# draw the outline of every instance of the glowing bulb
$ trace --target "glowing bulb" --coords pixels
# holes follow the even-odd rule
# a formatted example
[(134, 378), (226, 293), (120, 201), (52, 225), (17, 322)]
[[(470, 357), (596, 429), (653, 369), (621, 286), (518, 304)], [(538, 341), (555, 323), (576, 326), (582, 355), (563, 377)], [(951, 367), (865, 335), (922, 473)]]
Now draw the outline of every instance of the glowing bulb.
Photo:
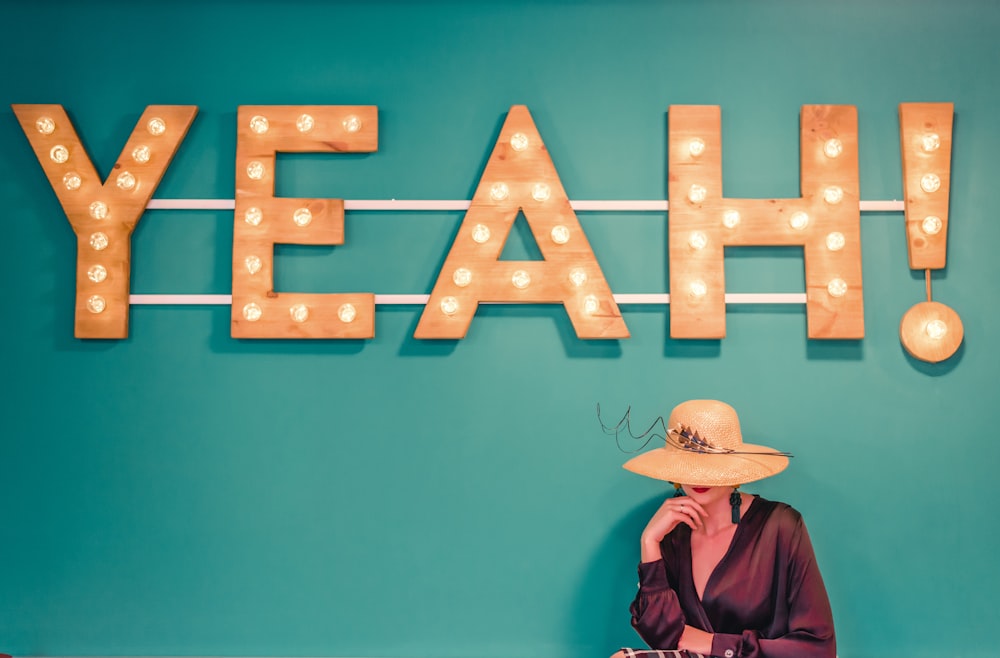
[(263, 178), (265, 169), (263, 164), (259, 161), (251, 161), (247, 166), (246, 170), (249, 178), (255, 180), (259, 180)]
[(707, 294), (707, 286), (703, 280), (698, 279), (691, 282), (689, 286), (689, 293), (692, 297), (701, 298)]
[(844, 192), (842, 188), (838, 186), (829, 186), (824, 191), (824, 199), (827, 204), (836, 204), (841, 202), (844, 196)]
[(491, 235), (490, 229), (486, 225), (478, 224), (474, 226), (472, 233), (472, 237), (475, 242), (482, 244), (486, 242), (490, 239)]
[(698, 250), (704, 249), (707, 245), (708, 238), (704, 232), (699, 231), (695, 231), (690, 234), (688, 243), (691, 248)]
[(525, 270), (516, 270), (513, 274), (511, 280), (512, 284), (519, 289), (525, 289), (530, 285), (531, 281), (530, 275)]
[(701, 203), (707, 198), (707, 189), (700, 185), (694, 184), (689, 187), (688, 197), (691, 203)]
[(839, 298), (844, 296), (847, 292), (848, 288), (847, 284), (842, 278), (833, 278), (828, 284), (827, 288), (828, 292), (831, 296)]
[(50, 151), (50, 159), (59, 164), (65, 163), (69, 158), (69, 151), (64, 145), (55, 145)]
[(840, 232), (832, 232), (827, 235), (825, 240), (827, 248), (831, 251), (838, 251), (844, 248), (846, 241), (845, 236)]
[(306, 133), (312, 130), (315, 124), (313, 117), (307, 114), (301, 114), (296, 121), (296, 127), (299, 132)]
[(353, 322), (357, 315), (356, 307), (350, 303), (343, 303), (338, 309), (338, 317), (344, 324)]
[(833, 138), (826, 140), (823, 147), (824, 153), (828, 158), (837, 158), (843, 151), (843, 143), (838, 138)]
[(453, 315), (459, 310), (459, 304), (457, 298), (450, 296), (446, 296), (441, 299), (440, 306), (442, 312), (446, 315)]
[(166, 124), (161, 118), (155, 117), (150, 120), (147, 125), (148, 132), (152, 135), (159, 136), (165, 132), (166, 128)]
[(460, 287), (466, 287), (472, 282), (472, 271), (466, 268), (457, 268), (453, 274), (453, 282)]
[(293, 321), (297, 323), (302, 323), (308, 320), (309, 316), (309, 308), (304, 304), (299, 303), (291, 306), (288, 310)]
[(40, 117), (36, 122), (36, 127), (39, 133), (46, 135), (51, 134), (55, 129), (55, 123), (50, 117)]
[(102, 220), (106, 218), (108, 214), (108, 207), (103, 201), (95, 201), (89, 205), (89, 213), (92, 218)]
[(244, 219), (246, 223), (252, 226), (257, 226), (261, 223), (263, 216), (261, 209), (257, 207), (251, 207), (245, 211)]
[(79, 189), (82, 183), (80, 176), (74, 172), (66, 174), (63, 178), (63, 182), (67, 190), (73, 191)]
[(362, 122), (360, 118), (355, 115), (349, 115), (342, 121), (342, 125), (345, 131), (349, 133), (356, 133), (360, 131), (362, 127)]
[(934, 340), (940, 340), (947, 334), (948, 330), (947, 324), (941, 320), (933, 320), (928, 322), (925, 328), (925, 332), (928, 337)]
[(148, 146), (141, 145), (132, 150), (132, 157), (135, 162), (141, 164), (147, 163), (150, 159), (151, 152)]
[(118, 188), (126, 191), (134, 189), (136, 185), (136, 179), (134, 175), (129, 172), (125, 171), (118, 175), (116, 180), (116, 184)]
[(87, 272), (87, 275), (90, 280), (95, 283), (101, 283), (107, 278), (107, 272), (106, 268), (98, 264), (90, 267)]
[(741, 216), (739, 212), (735, 210), (726, 210), (723, 216), (723, 223), (726, 228), (732, 229), (739, 225), (741, 220)]
[(928, 216), (922, 221), (921, 226), (924, 233), (930, 235), (936, 235), (943, 229), (943, 221), (938, 216)]
[(796, 230), (804, 230), (808, 225), (809, 221), (809, 217), (807, 213), (800, 211), (796, 211), (790, 218), (789, 223), (792, 228)]
[(598, 298), (594, 295), (587, 295), (584, 299), (584, 311), (588, 314), (593, 315), (598, 311), (600, 306)]
[(104, 250), (109, 245), (108, 237), (102, 232), (94, 232), (89, 239), (89, 243), (94, 250), (99, 251)]
[(702, 139), (698, 138), (693, 138), (689, 143), (689, 152), (692, 157), (697, 157), (703, 154), (706, 147), (705, 143)]
[(509, 189), (507, 185), (501, 181), (492, 185), (490, 193), (491, 198), (496, 201), (501, 201), (508, 198), (509, 194)]
[(265, 134), (269, 128), (269, 120), (265, 117), (260, 115), (256, 115), (249, 121), (249, 126), (252, 131), (257, 134)]
[(255, 255), (249, 255), (245, 260), (245, 266), (247, 270), (250, 275), (254, 275), (259, 272), (262, 266), (262, 262), (260, 258)]
[(510, 144), (513, 149), (518, 152), (523, 151), (529, 146), (529, 138), (524, 134), (519, 132), (512, 135), (510, 139)]
[(553, 242), (557, 244), (566, 244), (570, 238), (570, 231), (565, 225), (558, 225), (553, 227), (550, 233), (550, 236)]
[(106, 307), (106, 301), (101, 295), (91, 295), (87, 301), (87, 308), (91, 313), (98, 314), (104, 311)]
[(245, 305), (242, 310), (242, 313), (245, 319), (251, 322), (256, 322), (262, 317), (262, 309), (255, 303), (252, 302)]
[(532, 196), (535, 201), (542, 202), (548, 200), (551, 194), (550, 186), (544, 183), (538, 183), (533, 186), (532, 192)]
[(938, 134), (934, 133), (927, 133), (922, 136), (920, 140), (922, 149), (926, 152), (932, 152), (936, 150), (940, 147), (940, 138)]
[(582, 268), (573, 268), (569, 274), (569, 279), (574, 286), (579, 287), (583, 285), (587, 282), (588, 278), (586, 271)]
[(297, 226), (304, 227), (310, 224), (313, 218), (311, 211), (307, 208), (303, 207), (298, 209), (294, 212), (293, 219), (294, 222)]
[(926, 174), (921, 178), (920, 185), (922, 190), (927, 193), (932, 193), (937, 191), (941, 185), (941, 179), (935, 174)]

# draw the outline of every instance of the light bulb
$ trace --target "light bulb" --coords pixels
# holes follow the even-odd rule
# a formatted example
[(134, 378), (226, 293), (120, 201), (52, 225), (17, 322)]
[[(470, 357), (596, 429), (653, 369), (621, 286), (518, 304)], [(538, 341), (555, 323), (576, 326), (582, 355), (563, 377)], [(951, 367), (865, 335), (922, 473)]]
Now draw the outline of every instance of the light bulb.
[(103, 250), (108, 247), (109, 242), (107, 236), (102, 232), (94, 232), (89, 239), (89, 243), (94, 250), (99, 251)]
[(926, 152), (932, 152), (936, 150), (940, 147), (940, 138), (938, 134), (934, 133), (926, 133), (920, 137), (921, 148)]
[(349, 133), (356, 133), (360, 131), (362, 127), (362, 122), (360, 118), (355, 115), (349, 115), (342, 120), (342, 125), (345, 131)]
[(165, 132), (166, 128), (166, 125), (162, 118), (155, 117), (150, 120), (147, 125), (148, 132), (152, 135), (159, 136)]
[(99, 265), (94, 265), (88, 268), (87, 275), (90, 280), (95, 283), (101, 283), (107, 278), (107, 271), (105, 267), (98, 264)]
[(460, 287), (466, 287), (472, 282), (472, 271), (466, 268), (457, 268), (453, 274), (453, 282)]
[(64, 145), (54, 145), (50, 151), (50, 159), (59, 164), (65, 163), (69, 158), (69, 150)]
[(535, 201), (542, 202), (547, 200), (550, 198), (551, 192), (550, 186), (544, 183), (536, 183), (532, 189), (532, 196)]
[(732, 229), (739, 225), (741, 220), (741, 216), (739, 212), (735, 210), (726, 210), (723, 216), (723, 223), (726, 228)]
[(847, 284), (842, 278), (835, 278), (830, 280), (827, 287), (828, 292), (831, 296), (839, 298), (844, 296), (847, 292), (848, 288)]
[(823, 150), (825, 155), (830, 158), (837, 158), (843, 151), (843, 143), (838, 138), (830, 138), (824, 143)]
[(311, 211), (307, 208), (303, 207), (296, 210), (293, 215), (293, 221), (297, 226), (304, 227), (310, 224), (313, 218)]
[(838, 251), (844, 248), (846, 241), (845, 236), (840, 232), (831, 232), (826, 237), (825, 241), (827, 248), (831, 251)]
[(688, 243), (690, 247), (696, 250), (704, 249), (707, 245), (708, 238), (704, 232), (698, 231), (694, 231), (689, 235)]
[(259, 272), (262, 266), (262, 262), (260, 258), (255, 255), (251, 255), (245, 258), (245, 266), (247, 270), (250, 275), (254, 275)]
[(920, 184), (922, 190), (927, 193), (932, 193), (937, 191), (941, 185), (941, 179), (935, 174), (932, 173), (924, 175), (921, 179)]
[(259, 161), (251, 161), (247, 166), (246, 170), (249, 178), (255, 180), (259, 180), (263, 178), (265, 169), (264, 165)]
[(936, 235), (943, 229), (943, 221), (938, 216), (928, 216), (921, 222), (921, 227), (924, 233), (930, 235)]
[(295, 323), (302, 323), (308, 320), (309, 316), (309, 308), (304, 304), (299, 303), (291, 306), (289, 309), (290, 316)]
[(82, 183), (80, 176), (74, 172), (69, 172), (63, 178), (63, 182), (67, 190), (73, 191), (79, 189)]
[(529, 138), (524, 134), (519, 132), (513, 134), (510, 139), (510, 144), (513, 149), (518, 152), (523, 151), (529, 146)]
[(824, 199), (827, 204), (838, 204), (843, 200), (844, 192), (842, 188), (838, 186), (829, 186), (824, 191)]
[(501, 201), (508, 198), (509, 194), (509, 189), (507, 185), (501, 181), (492, 185), (490, 192), (491, 198), (496, 201)]
[(87, 301), (87, 308), (91, 313), (98, 314), (104, 311), (106, 307), (106, 300), (100, 295), (91, 295)]
[(525, 289), (531, 284), (531, 276), (525, 270), (516, 270), (512, 276), (511, 281), (514, 286), (519, 289)]
[(701, 203), (707, 198), (707, 189), (700, 185), (694, 184), (689, 187), (688, 198), (691, 203)]
[(102, 220), (106, 218), (108, 214), (108, 206), (103, 201), (95, 201), (89, 205), (89, 213), (92, 218)]
[(703, 298), (707, 293), (707, 286), (703, 280), (697, 279), (690, 283), (689, 288), (689, 294), (695, 298)]
[(587, 282), (588, 278), (586, 271), (582, 268), (574, 268), (569, 273), (569, 279), (574, 286), (579, 287), (583, 285)]
[(459, 310), (459, 304), (457, 298), (450, 296), (446, 296), (441, 299), (440, 306), (442, 312), (446, 315), (453, 315)]
[(705, 142), (699, 138), (695, 138), (690, 141), (688, 146), (690, 155), (693, 157), (697, 157), (703, 154), (706, 147)]
[(566, 244), (570, 238), (570, 231), (565, 225), (558, 225), (553, 227), (550, 233), (550, 236), (553, 242), (557, 244)]
[(792, 228), (796, 230), (804, 230), (808, 225), (809, 221), (809, 217), (807, 213), (801, 211), (797, 211), (790, 216), (789, 223)]
[(486, 225), (478, 224), (474, 226), (472, 233), (472, 237), (475, 242), (482, 244), (486, 242), (490, 239), (491, 235), (490, 229)]
[(252, 226), (257, 226), (261, 223), (263, 216), (261, 209), (257, 207), (251, 207), (245, 211), (244, 219), (246, 223)]
[(36, 127), (39, 133), (46, 135), (51, 134), (55, 129), (55, 122), (49, 117), (41, 117), (36, 120)]
[(147, 163), (150, 159), (151, 152), (148, 146), (141, 145), (132, 150), (132, 157), (135, 162), (141, 164)]
[(587, 295), (584, 299), (584, 310), (587, 314), (592, 315), (598, 311), (600, 306), (598, 298), (594, 295)]
[(249, 126), (252, 131), (257, 134), (265, 134), (269, 128), (269, 120), (265, 117), (260, 115), (256, 115), (249, 121)]
[(338, 309), (338, 317), (344, 324), (353, 322), (357, 315), (356, 307), (350, 303), (343, 303)]
[(262, 308), (255, 303), (252, 302), (245, 305), (242, 310), (242, 313), (245, 319), (251, 322), (256, 322), (262, 317)]
[(947, 324), (941, 320), (931, 320), (925, 327), (925, 332), (928, 337), (934, 340), (940, 340), (947, 334), (948, 330)]
[(296, 127), (299, 132), (303, 133), (307, 133), (312, 130), (315, 124), (313, 117), (308, 114), (301, 114), (296, 121)]
[(127, 171), (125, 171), (118, 175), (116, 180), (116, 184), (118, 188), (126, 191), (134, 189), (136, 185), (136, 179), (134, 175)]

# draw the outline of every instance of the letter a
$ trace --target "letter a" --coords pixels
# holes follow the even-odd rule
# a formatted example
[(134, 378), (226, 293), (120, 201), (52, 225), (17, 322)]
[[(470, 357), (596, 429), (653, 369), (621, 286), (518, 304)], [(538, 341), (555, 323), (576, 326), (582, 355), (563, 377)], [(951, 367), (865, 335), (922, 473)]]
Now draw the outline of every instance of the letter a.
[[(480, 302), (525, 303), (563, 303), (579, 339), (613, 339), (630, 337), (613, 296), (526, 106), (512, 106), (462, 224), (441, 271), (414, 334), (415, 338), (463, 339)], [(523, 213), (544, 258), (538, 261), (500, 261), (501, 253), (519, 212)]]

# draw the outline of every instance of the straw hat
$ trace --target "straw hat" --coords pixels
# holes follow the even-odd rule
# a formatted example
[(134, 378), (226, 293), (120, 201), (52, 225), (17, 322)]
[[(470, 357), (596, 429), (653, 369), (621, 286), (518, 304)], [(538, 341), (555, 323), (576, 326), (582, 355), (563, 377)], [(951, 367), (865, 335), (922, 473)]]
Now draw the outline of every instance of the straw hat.
[(690, 400), (677, 405), (671, 413), (666, 428), (666, 442), (664, 446), (646, 452), (626, 462), (623, 468), (645, 476), (682, 484), (705, 486), (733, 486), (759, 480), (777, 474), (787, 467), (790, 455), (765, 446), (745, 443), (742, 437), (738, 415), (731, 405), (715, 400)]

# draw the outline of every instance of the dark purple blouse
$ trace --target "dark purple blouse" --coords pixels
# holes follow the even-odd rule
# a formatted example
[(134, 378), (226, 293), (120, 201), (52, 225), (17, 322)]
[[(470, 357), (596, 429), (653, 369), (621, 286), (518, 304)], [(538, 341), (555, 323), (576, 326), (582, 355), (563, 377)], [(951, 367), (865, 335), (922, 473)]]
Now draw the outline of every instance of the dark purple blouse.
[(786, 504), (755, 497), (736, 530), (729, 549), (708, 579), (702, 601), (697, 596), (691, 569), (690, 527), (679, 524), (661, 543), (663, 560), (639, 564), (640, 589), (631, 606), (632, 624), (652, 649), (675, 649), (686, 624), (714, 634), (712, 655), (727, 658), (835, 658), (836, 650), (832, 614), (826, 591), (806, 528), (799, 513)]

